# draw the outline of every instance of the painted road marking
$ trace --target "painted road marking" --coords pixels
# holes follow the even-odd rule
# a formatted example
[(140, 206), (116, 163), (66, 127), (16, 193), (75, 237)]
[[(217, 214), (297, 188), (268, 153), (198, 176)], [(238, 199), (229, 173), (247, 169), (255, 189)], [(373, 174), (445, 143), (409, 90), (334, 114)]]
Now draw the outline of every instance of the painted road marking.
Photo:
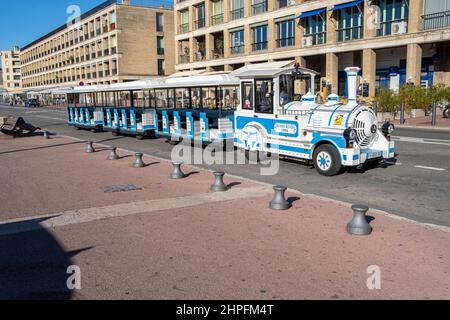
[(446, 171), (446, 169), (433, 167), (421, 166), (417, 165), (419, 166), (415, 166), (415, 168), (425, 169), (428, 170), (439, 171), (443, 172), (441, 171)]
[(422, 144), (439, 145), (443, 145), (450, 146), (450, 140), (432, 139), (424, 138), (404, 137), (398, 136), (400, 137), (392, 137), (392, 139), (397, 141), (404, 142), (417, 143)]
[(69, 211), (45, 215), (9, 220), (0, 222), (0, 236), (9, 235), (43, 229), (50, 229), (63, 226), (72, 225), (113, 218), (176, 209), (184, 208), (226, 201), (263, 197), (268, 195), (271, 191), (270, 187), (261, 186), (249, 188), (236, 188), (224, 193), (205, 193), (175, 198), (140, 201), (130, 203), (108, 206)]

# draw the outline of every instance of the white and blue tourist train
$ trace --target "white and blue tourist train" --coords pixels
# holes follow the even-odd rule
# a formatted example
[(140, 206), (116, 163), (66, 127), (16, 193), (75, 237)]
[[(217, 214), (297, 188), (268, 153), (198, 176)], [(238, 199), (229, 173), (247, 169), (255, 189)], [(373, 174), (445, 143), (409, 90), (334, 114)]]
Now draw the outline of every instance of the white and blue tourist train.
[(330, 95), (325, 104), (315, 103), (318, 99), (314, 91), (317, 73), (301, 67), (294, 62), (284, 61), (249, 65), (233, 72), (192, 72), (177, 74), (162, 80), (146, 80), (102, 86), (77, 87), (67, 92), (67, 106), (68, 124), (78, 129), (89, 129), (93, 131), (110, 131), (115, 135), (133, 135), (141, 139), (147, 137), (165, 137), (172, 141), (188, 140), (226, 145), (230, 141), (236, 147), (257, 155), (272, 154), (306, 160), (313, 163), (319, 173), (328, 176), (336, 175), (345, 167), (353, 167), (372, 161), (378, 161), (394, 157), (394, 143), (389, 139), (395, 127), (388, 122), (379, 128), (377, 118), (373, 110), (357, 102), (357, 80), (359, 68), (353, 67), (345, 69), (348, 75), (348, 102), (342, 103), (337, 95)]

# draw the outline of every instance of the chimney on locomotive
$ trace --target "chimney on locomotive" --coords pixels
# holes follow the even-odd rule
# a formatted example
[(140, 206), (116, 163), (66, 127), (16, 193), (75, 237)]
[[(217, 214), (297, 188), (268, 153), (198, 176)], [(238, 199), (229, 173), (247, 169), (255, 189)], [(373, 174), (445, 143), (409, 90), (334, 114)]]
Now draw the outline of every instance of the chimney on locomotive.
[(349, 105), (354, 104), (355, 106), (357, 102), (356, 97), (357, 99), (357, 79), (359, 72), (361, 69), (358, 67), (349, 67), (345, 69), (346, 74), (347, 72), (348, 86), (348, 103)]

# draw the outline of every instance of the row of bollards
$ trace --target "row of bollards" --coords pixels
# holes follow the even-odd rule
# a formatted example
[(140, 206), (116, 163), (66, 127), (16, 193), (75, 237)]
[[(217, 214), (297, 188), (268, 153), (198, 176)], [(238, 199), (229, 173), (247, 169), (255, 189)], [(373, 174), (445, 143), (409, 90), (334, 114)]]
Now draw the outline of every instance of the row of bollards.
[[(368, 221), (366, 216), (369, 209), (366, 205), (352, 205), (353, 217), (347, 226), (347, 232), (352, 235), (370, 235), (373, 230)], [(273, 210), (280, 211), (289, 210), (292, 206), (291, 202), (286, 197), (287, 188), (283, 186), (273, 186), (274, 196), (272, 200), (269, 204), (269, 208)], [(225, 192), (229, 190), (229, 188), (224, 182), (225, 172), (213, 172), (214, 177), (214, 181), (210, 188), (211, 192)], [(188, 177), (183, 171), (182, 168), (183, 162), (172, 162), (173, 168), (169, 178), (175, 180), (179, 180)], [(144, 168), (145, 166), (142, 153), (136, 153), (133, 165), (134, 168)], [(108, 147), (109, 153), (107, 160), (116, 160), (120, 159), (116, 147)], [(96, 152), (92, 141), (89, 141), (86, 146), (86, 153), (92, 153)]]

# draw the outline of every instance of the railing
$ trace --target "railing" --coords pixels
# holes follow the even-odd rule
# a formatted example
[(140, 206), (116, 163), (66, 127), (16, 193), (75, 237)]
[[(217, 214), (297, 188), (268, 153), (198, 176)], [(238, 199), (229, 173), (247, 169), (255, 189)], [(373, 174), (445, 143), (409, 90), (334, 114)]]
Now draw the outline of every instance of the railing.
[(212, 59), (222, 59), (224, 56), (224, 52), (223, 48), (221, 49), (216, 49), (212, 50), (211, 55)]
[(385, 36), (392, 35), (392, 25), (395, 23), (407, 22), (409, 20), (405, 18), (406, 19), (400, 19), (396, 20), (386, 21), (380, 23), (380, 27), (377, 32), (377, 36)]
[(188, 55), (180, 55), (179, 58), (179, 63), (185, 64), (190, 63), (190, 56)]
[(285, 38), (281, 38), (276, 40), (277, 44), (277, 47), (280, 48), (294, 46), (295, 44), (295, 37), (287, 37)]
[(252, 44), (252, 50), (255, 51), (259, 51), (266, 50), (268, 45), (268, 42), (266, 41), (262, 41), (264, 42), (257, 42)]
[(363, 26), (358, 26), (354, 27), (338, 29), (337, 30), (337, 41), (339, 42), (355, 40), (362, 39), (363, 37)]
[(201, 28), (205, 27), (205, 19), (198, 19), (200, 20), (196, 20), (194, 23), (194, 26), (196, 30)]
[(255, 15), (266, 12), (267, 10), (267, 2), (265, 1), (258, 3), (252, 5), (252, 7), (253, 15)]
[(289, 1), (287, 0), (277, 0), (277, 8), (279, 9), (287, 7), (289, 5)]
[(231, 20), (235, 20), (240, 19), (244, 17), (244, 8), (240, 8), (238, 9), (237, 9), (230, 11), (230, 16)]
[(245, 45), (243, 43), (242, 45), (232, 46), (230, 49), (231, 54), (240, 54), (244, 53), (245, 49)]
[(211, 16), (211, 24), (214, 25), (220, 24), (224, 22), (224, 14), (216, 14), (218, 15)]
[(186, 24), (181, 24), (179, 27), (180, 34), (181, 33), (185, 33), (189, 32), (189, 23), (184, 23)]
[(305, 32), (304, 37), (312, 37), (312, 45), (316, 45), (325, 44), (326, 42), (326, 32), (320, 32), (316, 33), (312, 33), (308, 34), (306, 33)]
[(450, 26), (450, 11), (446, 11), (442, 12), (430, 14), (427, 14), (422, 16), (423, 24), (423, 30), (431, 30), (436, 29), (449, 28)]

